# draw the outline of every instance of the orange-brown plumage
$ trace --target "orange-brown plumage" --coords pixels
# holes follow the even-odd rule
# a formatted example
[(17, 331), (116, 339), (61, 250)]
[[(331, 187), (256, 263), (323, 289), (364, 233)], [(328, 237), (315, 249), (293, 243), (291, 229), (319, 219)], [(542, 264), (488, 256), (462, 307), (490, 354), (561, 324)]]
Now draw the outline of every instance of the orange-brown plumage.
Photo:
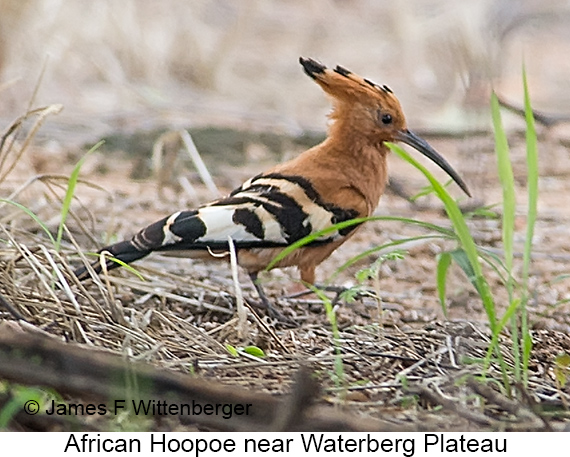
[[(131, 262), (154, 251), (175, 251), (184, 255), (227, 250), (230, 235), (238, 251), (238, 263), (255, 279), (284, 248), (307, 235), (329, 227), (338, 222), (371, 215), (375, 209), (387, 183), (387, 155), (389, 151), (384, 142), (401, 141), (413, 146), (440, 166), (468, 193), (467, 187), (447, 162), (423, 140), (409, 131), (399, 102), (390, 89), (362, 78), (341, 67), (329, 69), (314, 60), (301, 58), (300, 62), (306, 72), (332, 98), (333, 106), (327, 140), (287, 162), (278, 165), (246, 182), (227, 197), (203, 206), (196, 210), (178, 212), (142, 230), (130, 240), (104, 248), (122, 261)], [(297, 266), (301, 273), (301, 279), (309, 284), (315, 282), (315, 268), (356, 232), (353, 227), (331, 233), (293, 252), (278, 263), (275, 267)], [(260, 286), (255, 284), (263, 301), (267, 301)], [(116, 263), (109, 263), (109, 268), (116, 267)], [(85, 276), (84, 270), (78, 273)]]

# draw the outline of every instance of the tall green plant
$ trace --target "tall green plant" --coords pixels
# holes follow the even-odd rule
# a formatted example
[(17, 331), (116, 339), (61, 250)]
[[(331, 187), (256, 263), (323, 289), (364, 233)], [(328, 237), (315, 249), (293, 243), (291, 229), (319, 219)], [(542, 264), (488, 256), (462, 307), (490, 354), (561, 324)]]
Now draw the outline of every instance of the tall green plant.
[(483, 274), (482, 268), (479, 259), (479, 255), (478, 248), (470, 232), (465, 219), (457, 203), (450, 195), (442, 184), (421, 164), (400, 147), (391, 143), (387, 143), (388, 147), (397, 155), (412, 165), (424, 174), (430, 183), (434, 192), (444, 205), (445, 210), (452, 224), (454, 232), (461, 247), (465, 254), (468, 261), (469, 269), (466, 273), (469, 279), (476, 289), (481, 297), (483, 301), (484, 308), (487, 314), (491, 330), (494, 331), (496, 326), (496, 317), (494, 300), (487, 281)]
[(523, 64), (523, 78), (526, 132), (527, 188), (528, 200), (527, 226), (523, 256), (523, 263), (522, 278), (523, 294), (521, 302), (521, 323), (523, 354), (523, 379), (525, 387), (528, 383), (528, 368), (532, 346), (532, 340), (528, 325), (528, 317), (526, 305), (528, 301), (529, 293), (528, 281), (529, 277), (534, 230), (537, 217), (538, 193), (538, 151), (537, 138), (527, 81), (526, 70)]
[[(387, 143), (388, 147), (397, 155), (423, 173), (430, 183), (436, 196), (440, 199), (450, 220), (459, 245), (458, 249), (454, 250), (452, 256), (463, 270), (478, 293), (481, 299), (488, 318), (489, 326), (493, 337), (485, 361), (484, 371), (486, 371), (493, 353), (495, 354), (501, 370), (504, 386), (510, 391), (510, 386), (508, 374), (508, 368), (503, 359), (498, 342), (498, 337), (501, 331), (502, 327), (497, 320), (495, 302), (487, 280), (484, 275), (480, 260), (481, 253), (471, 234), (464, 217), (457, 203), (450, 195), (445, 188), (426, 168), (399, 146), (391, 143)], [(437, 270), (437, 282), (440, 286), (445, 283), (444, 276), (447, 269), (440, 266)], [(440, 262), (447, 262), (447, 258), (442, 261), (440, 257)]]
[(502, 122), (498, 98), (493, 90), (491, 97), (491, 110), (495, 139), (495, 151), (497, 159), (497, 170), (502, 189), (502, 233), (503, 251), (507, 280), (506, 284), (509, 306), (513, 308), (510, 319), (513, 348), (515, 379), (521, 380), (521, 366), (517, 318), (516, 309), (521, 301), (514, 298), (514, 279), (512, 274), (514, 257), (513, 252), (515, 212), (516, 208), (515, 185), (507, 137)]
[(89, 155), (100, 147), (105, 141), (101, 140), (90, 149), (77, 163), (71, 173), (65, 195), (62, 204), (60, 222), (55, 242), (55, 247), (56, 251), (60, 250), (64, 227), (75, 192), (76, 185), (79, 178), (79, 174), (85, 161)]
[(528, 282), (532, 249), (532, 243), (537, 215), (538, 187), (538, 153), (537, 138), (525, 69), (523, 65), (522, 73), (524, 96), (524, 105), (526, 129), (527, 200), (528, 198), (527, 223), (523, 253), (522, 280), (520, 284), (513, 279), (513, 246), (514, 218), (516, 205), (515, 198), (515, 187), (509, 155), (508, 144), (501, 119), (499, 104), (496, 95), (492, 93), (491, 104), (494, 128), (499, 177), (503, 190), (503, 240), (505, 263), (508, 276), (507, 287), (509, 298), (509, 306), (501, 322), (511, 319), (511, 337), (513, 345), (514, 373), (516, 380), (526, 385), (528, 381), (528, 368), (532, 346), (532, 340), (529, 329), (527, 307), (529, 292)]

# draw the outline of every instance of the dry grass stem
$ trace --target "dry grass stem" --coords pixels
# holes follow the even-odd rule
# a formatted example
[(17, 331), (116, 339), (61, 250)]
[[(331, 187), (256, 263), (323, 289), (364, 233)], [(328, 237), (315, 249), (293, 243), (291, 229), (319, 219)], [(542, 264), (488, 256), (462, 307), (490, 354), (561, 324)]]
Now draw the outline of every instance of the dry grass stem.
[(211, 198), (217, 198), (221, 196), (221, 194), (199, 153), (191, 136), (186, 129), (179, 132), (181, 138), (188, 153), (201, 178), (211, 194)]
[(236, 306), (238, 318), (237, 329), (238, 337), (243, 340), (248, 333), (247, 311), (244, 305), (244, 302), (241, 287), (239, 282), (237, 258), (235, 247), (232, 238), (228, 235), (228, 241), (230, 256), (230, 262), (232, 278), (234, 285), (236, 300)]

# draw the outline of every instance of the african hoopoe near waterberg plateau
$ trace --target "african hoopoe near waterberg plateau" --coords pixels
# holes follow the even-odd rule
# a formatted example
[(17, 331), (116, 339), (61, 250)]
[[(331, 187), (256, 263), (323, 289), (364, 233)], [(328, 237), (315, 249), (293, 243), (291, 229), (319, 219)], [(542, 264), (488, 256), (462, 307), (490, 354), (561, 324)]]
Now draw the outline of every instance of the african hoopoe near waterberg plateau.
[[(399, 101), (387, 86), (380, 86), (339, 66), (330, 70), (315, 60), (300, 58), (300, 62), (308, 76), (315, 80), (333, 100), (332, 123), (325, 141), (294, 158), (250, 179), (227, 196), (192, 210), (179, 211), (144, 228), (131, 239), (105, 247), (100, 252), (106, 251), (121, 262), (130, 263), (156, 251), (167, 251), (189, 257), (214, 257), (212, 253), (229, 251), (229, 236), (236, 247), (238, 264), (247, 271), (266, 307), (272, 309), (256, 277), (286, 247), (306, 236), (351, 219), (370, 216), (376, 208), (387, 182), (387, 155), (389, 151), (384, 141), (401, 141), (413, 147), (439, 165), (469, 195), (468, 187), (449, 164), (427, 142), (408, 130)], [(292, 252), (273, 267), (297, 266), (303, 282), (313, 284), (315, 280), (315, 268), (356, 232), (355, 225), (320, 236), (309, 244)], [(84, 267), (75, 273), (82, 279), (89, 275)], [(120, 266), (115, 261), (107, 260), (108, 270)], [(97, 273), (102, 269), (98, 261), (92, 265)]]

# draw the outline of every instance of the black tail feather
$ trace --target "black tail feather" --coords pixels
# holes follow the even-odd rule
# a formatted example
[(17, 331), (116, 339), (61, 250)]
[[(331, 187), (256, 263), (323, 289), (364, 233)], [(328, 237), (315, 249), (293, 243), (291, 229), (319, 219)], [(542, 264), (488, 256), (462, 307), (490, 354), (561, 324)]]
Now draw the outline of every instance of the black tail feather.
[[(102, 248), (98, 253), (107, 252), (114, 258), (128, 264), (146, 256), (152, 251), (148, 250), (140, 250), (136, 248), (130, 240), (128, 241), (124, 241)], [(80, 281), (89, 277), (87, 267), (84, 266), (77, 269), (74, 273)], [(113, 260), (110, 259), (106, 261), (106, 266), (107, 270), (111, 270), (120, 267), (120, 264)], [(99, 260), (95, 260), (91, 265), (94, 270), (97, 274), (101, 272), (102, 268)]]

